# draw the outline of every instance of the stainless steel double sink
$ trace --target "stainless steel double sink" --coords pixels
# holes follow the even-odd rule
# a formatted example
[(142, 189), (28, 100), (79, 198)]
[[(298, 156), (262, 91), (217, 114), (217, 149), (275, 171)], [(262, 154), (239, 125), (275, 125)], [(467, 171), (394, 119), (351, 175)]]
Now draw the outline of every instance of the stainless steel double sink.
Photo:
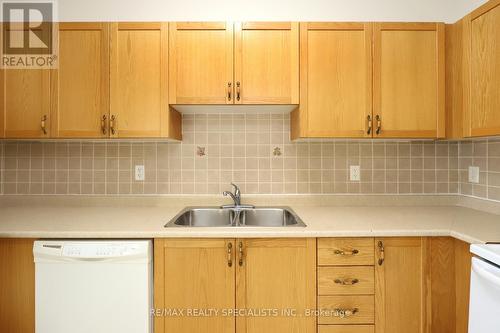
[(253, 208), (237, 209), (214, 207), (187, 207), (164, 226), (167, 227), (304, 227), (306, 226), (300, 218), (289, 207), (259, 207)]

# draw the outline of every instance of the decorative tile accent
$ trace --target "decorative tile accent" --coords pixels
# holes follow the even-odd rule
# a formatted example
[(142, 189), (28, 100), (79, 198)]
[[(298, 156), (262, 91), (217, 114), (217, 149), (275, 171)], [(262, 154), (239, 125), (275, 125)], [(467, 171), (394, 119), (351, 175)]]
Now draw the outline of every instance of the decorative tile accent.
[[(289, 114), (199, 114), (183, 116), (183, 142), (120, 141), (42, 142), (10, 141), (0, 143), (0, 185), (3, 194), (78, 194), (101, 195), (174, 194), (218, 194), (229, 188), (229, 182), (238, 183), (244, 193), (254, 194), (283, 193), (326, 193), (381, 194), (460, 193), (500, 201), (500, 139), (458, 142), (351, 140), (335, 140), (316, 142), (290, 142)], [(481, 168), (480, 184), (474, 185), (467, 182), (467, 170), (470, 164)], [(349, 182), (349, 167), (358, 164), (361, 168), (361, 181)], [(134, 181), (134, 165), (145, 165), (145, 181)]]

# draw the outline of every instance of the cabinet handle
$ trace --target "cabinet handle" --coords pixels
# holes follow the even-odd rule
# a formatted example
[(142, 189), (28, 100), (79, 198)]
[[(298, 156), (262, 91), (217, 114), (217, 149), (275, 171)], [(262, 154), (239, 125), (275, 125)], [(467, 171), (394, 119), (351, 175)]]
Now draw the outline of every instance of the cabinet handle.
[(370, 135), (372, 134), (373, 123), (371, 115), (368, 115), (367, 117), (368, 127), (367, 134)]
[(354, 285), (360, 282), (359, 281), (359, 280), (355, 278), (353, 279), (336, 279), (333, 281), (337, 284), (346, 285)]
[(232, 97), (232, 83), (230, 82), (228, 82), (228, 89), (227, 93), (228, 101), (231, 101)]
[(378, 115), (376, 115), (377, 126), (376, 133), (378, 136), (381, 132), (381, 117)]
[(236, 97), (237, 101), (240, 101), (240, 83), (238, 80), (236, 83)]
[(116, 118), (115, 115), (112, 115), (109, 122), (110, 131), (112, 135), (115, 135), (116, 130), (115, 129), (115, 122)]
[(241, 242), (239, 242), (239, 266), (243, 266), (243, 258), (244, 254), (243, 251), (243, 243)]
[(41, 125), (40, 123), (41, 129), (44, 135), (47, 135), (46, 124), (47, 119), (47, 115), (43, 115), (41, 119)]
[(384, 245), (382, 241), (380, 241), (378, 242), (379, 254), (378, 265), (380, 266), (384, 263), (385, 259), (385, 252)]
[(359, 250), (355, 249), (348, 251), (340, 250), (336, 249), (334, 252), (335, 255), (346, 256), (353, 256), (358, 254), (359, 252)]
[(103, 135), (107, 134), (106, 133), (106, 122), (107, 118), (106, 115), (103, 115), (101, 119), (101, 130)]
[(228, 266), (231, 267), (232, 267), (232, 243), (228, 243), (227, 247), (227, 251), (228, 259), (227, 257), (228, 262)]
[(334, 311), (334, 316), (337, 317), (343, 318), (350, 317), (356, 314), (360, 310), (357, 308), (348, 309), (340, 308), (335, 308)]

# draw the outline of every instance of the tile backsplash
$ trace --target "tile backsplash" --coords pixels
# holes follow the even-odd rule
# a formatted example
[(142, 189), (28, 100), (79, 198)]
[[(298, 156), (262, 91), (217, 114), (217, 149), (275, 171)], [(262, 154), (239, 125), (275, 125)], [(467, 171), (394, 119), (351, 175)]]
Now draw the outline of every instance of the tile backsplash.
[[(289, 137), (289, 115), (277, 114), (210, 114), (206, 115), (184, 115), (183, 120), (183, 142), (117, 141), (100, 141), (42, 142), (8, 141), (3, 143), (2, 182), (3, 194), (217, 194), (228, 188), (231, 181), (240, 185), (244, 193), (268, 194), (275, 193), (460, 193), (459, 144), (455, 142), (397, 141), (364, 141), (342, 140), (314, 142), (290, 142)], [(349, 181), (349, 169), (350, 165), (359, 165), (361, 169), (361, 181)], [(145, 181), (135, 181), (134, 171), (136, 165), (145, 165)]]
[[(390, 194), (405, 193), (459, 193), (500, 200), (500, 141), (449, 142), (417, 141), (342, 140), (313, 142), (290, 142), (289, 137), (289, 115), (277, 114), (199, 114), (183, 116), (183, 142), (143, 141), (83, 141), (45, 142), (7, 141), (0, 144), (2, 193), (9, 194), (217, 194), (228, 188), (231, 181), (239, 184), (244, 193), (262, 194), (277, 193), (386, 193)], [(477, 165), (481, 168), (480, 184), (474, 185), (467, 182), (468, 165)], [(361, 181), (349, 181), (349, 168), (352, 164), (361, 166)], [(145, 165), (145, 181), (136, 181), (134, 175), (135, 165)]]

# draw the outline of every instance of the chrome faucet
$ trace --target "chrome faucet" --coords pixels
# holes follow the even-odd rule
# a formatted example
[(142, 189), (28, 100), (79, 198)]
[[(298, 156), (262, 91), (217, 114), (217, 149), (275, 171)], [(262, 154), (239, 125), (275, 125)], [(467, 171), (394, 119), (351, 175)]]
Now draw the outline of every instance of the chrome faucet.
[(229, 209), (233, 210), (233, 216), (231, 219), (231, 226), (240, 225), (242, 222), (244, 225), (245, 216), (244, 211), (256, 208), (252, 205), (241, 205), (241, 192), (239, 188), (236, 184), (232, 183), (231, 184), (234, 188), (234, 193), (228, 191), (224, 191), (223, 194), (225, 196), (229, 196), (233, 199), (234, 203), (233, 205), (224, 205), (220, 207), (223, 209)]

